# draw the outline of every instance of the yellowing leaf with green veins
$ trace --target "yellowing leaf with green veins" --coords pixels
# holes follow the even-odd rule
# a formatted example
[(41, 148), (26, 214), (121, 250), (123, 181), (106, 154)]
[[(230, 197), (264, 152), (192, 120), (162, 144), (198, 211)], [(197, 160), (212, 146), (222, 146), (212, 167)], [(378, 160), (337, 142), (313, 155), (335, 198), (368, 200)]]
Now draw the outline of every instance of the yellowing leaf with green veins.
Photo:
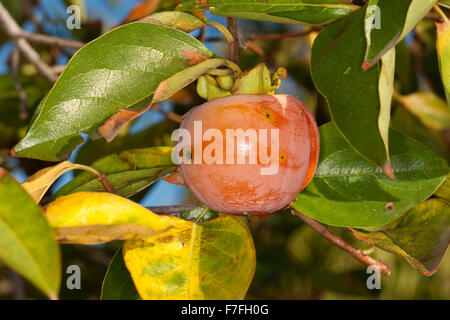
[(436, 272), (440, 262), (446, 251), (450, 241), (450, 204), (446, 201), (442, 199), (430, 199), (423, 202), (408, 212), (395, 228), (374, 232), (370, 232), (353, 230), (356, 237), (382, 249), (399, 255), (406, 259), (412, 266), (425, 275), (429, 276)]
[(73, 163), (69, 161), (64, 161), (56, 165), (45, 168), (39, 171), (27, 179), (21, 184), (22, 188), (26, 190), (37, 204), (42, 198), (53, 183), (63, 174), (69, 171), (76, 169), (80, 169), (88, 171), (95, 174), (98, 174), (98, 172), (90, 167)]
[(439, 60), (441, 75), (446, 94), (447, 104), (450, 104), (450, 23), (449, 19), (445, 19), (443, 23), (436, 23), (437, 37), (437, 51)]
[(439, 188), (438, 188), (434, 194), (436, 196), (444, 199), (448, 201), (450, 201), (450, 174), (449, 174), (446, 179)]
[(175, 228), (163, 234), (151, 237), (143, 241), (128, 241), (124, 243), (123, 252), (125, 263), (132, 277), (137, 290), (143, 299), (243, 299), (253, 278), (255, 267), (255, 252), (252, 238), (248, 229), (237, 218), (224, 215), (212, 220), (199, 224), (169, 216), (163, 217), (175, 224)]
[(398, 94), (397, 98), (402, 105), (422, 122), (426, 126), (435, 130), (441, 130), (450, 128), (450, 110), (445, 101), (431, 92), (417, 92), (411, 94), (402, 96)]
[(6, 171), (0, 167), (0, 260), (23, 276), (39, 289), (51, 298), (56, 298), (58, 294), (60, 284), (61, 264), (59, 248), (53, 237), (51, 229), (44, 218), (42, 210), (33, 200)]
[(141, 239), (167, 231), (172, 226), (171, 221), (164, 219), (132, 201), (110, 193), (77, 192), (66, 196), (59, 197), (46, 208), (45, 214), (50, 225), (54, 230), (55, 237), (61, 242), (68, 243), (95, 243), (115, 240), (136, 239)]

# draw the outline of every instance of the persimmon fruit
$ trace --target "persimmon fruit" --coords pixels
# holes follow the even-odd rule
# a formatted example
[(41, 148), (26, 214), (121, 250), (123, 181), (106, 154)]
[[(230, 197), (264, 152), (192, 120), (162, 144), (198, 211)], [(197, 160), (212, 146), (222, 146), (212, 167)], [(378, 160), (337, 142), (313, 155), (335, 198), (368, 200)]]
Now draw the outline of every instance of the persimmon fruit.
[[(201, 121), (201, 128), (204, 133), (209, 129), (215, 129), (227, 138), (227, 130), (242, 130), (241, 133), (251, 129), (258, 133), (260, 129), (267, 129), (266, 145), (260, 139), (256, 142), (248, 137), (240, 140), (234, 139), (234, 146), (227, 151), (226, 144), (230, 142), (223, 139), (223, 157), (234, 162), (210, 163), (195, 161), (199, 154), (198, 150), (207, 151), (209, 145), (215, 141), (217, 137), (206, 140), (195, 138), (191, 140), (191, 163), (180, 163), (179, 171), (187, 187), (204, 204), (217, 211), (230, 214), (241, 214), (268, 215), (286, 207), (311, 180), (317, 165), (319, 152), (319, 138), (318, 127), (312, 114), (300, 100), (288, 95), (234, 95), (212, 100), (190, 110), (183, 118), (180, 128), (188, 130), (191, 136), (200, 134), (195, 129), (195, 123)], [(274, 165), (262, 160), (259, 153), (256, 162), (251, 163), (250, 150), (256, 150), (267, 146), (267, 154), (273, 155), (278, 151), (278, 167), (270, 174), (261, 174), (263, 169)], [(272, 141), (269, 133), (274, 129), (278, 129), (278, 150), (273, 150), (274, 146), (268, 143)], [(245, 155), (245, 163), (239, 162), (237, 149)], [(212, 155), (217, 152), (222, 150), (216, 149)], [(235, 154), (230, 155), (231, 149)]]

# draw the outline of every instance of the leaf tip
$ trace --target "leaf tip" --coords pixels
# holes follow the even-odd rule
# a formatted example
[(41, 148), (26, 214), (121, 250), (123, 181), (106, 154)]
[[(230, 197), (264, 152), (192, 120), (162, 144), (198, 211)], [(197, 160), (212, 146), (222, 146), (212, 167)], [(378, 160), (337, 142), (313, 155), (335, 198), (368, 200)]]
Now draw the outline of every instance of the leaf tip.
[(186, 184), (183, 177), (179, 171), (179, 169), (175, 172), (170, 174), (163, 178), (163, 180), (169, 183), (177, 185), (186, 186)]
[(364, 72), (371, 68), (373, 65), (366, 61), (364, 61), (361, 66), (361, 70)]
[(396, 178), (391, 164), (390, 161), (387, 161), (382, 168), (382, 170), (390, 179), (395, 180)]
[(140, 111), (129, 110), (125, 109), (121, 109), (121, 110), (109, 118), (103, 125), (98, 128), (99, 133), (105, 138), (109, 144), (117, 135), (122, 127), (137, 116), (140, 115)]

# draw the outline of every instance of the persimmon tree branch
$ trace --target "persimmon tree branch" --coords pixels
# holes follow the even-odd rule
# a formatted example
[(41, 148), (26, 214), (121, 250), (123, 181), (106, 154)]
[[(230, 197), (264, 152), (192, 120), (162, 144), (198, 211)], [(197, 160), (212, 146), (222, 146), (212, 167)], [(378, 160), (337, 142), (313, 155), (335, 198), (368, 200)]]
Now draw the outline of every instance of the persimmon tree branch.
[(71, 40), (52, 36), (44, 34), (32, 33), (23, 30), (14, 37), (23, 38), (33, 43), (37, 43), (44, 44), (52, 46), (63, 47), (75, 49), (78, 49), (85, 45), (83, 43), (75, 40)]
[(385, 262), (379, 261), (365, 254), (364, 250), (353, 247), (352, 245), (348, 243), (340, 237), (332, 233), (328, 230), (326, 226), (304, 215), (291, 207), (291, 212), (302, 220), (323, 237), (329, 241), (334, 245), (339, 248), (347, 252), (355, 258), (364, 264), (368, 266), (374, 266), (378, 267), (381, 273), (385, 275), (390, 275), (390, 267)]
[(19, 36), (23, 31), (3, 5), (0, 2), (0, 26), (4, 29), (6, 33), (14, 42), (16, 46), (21, 52), (26, 59), (30, 61), (42, 75), (52, 82), (56, 82), (57, 77), (50, 67), (43, 61), (41, 59), (39, 55), (31, 46), (25, 39)]

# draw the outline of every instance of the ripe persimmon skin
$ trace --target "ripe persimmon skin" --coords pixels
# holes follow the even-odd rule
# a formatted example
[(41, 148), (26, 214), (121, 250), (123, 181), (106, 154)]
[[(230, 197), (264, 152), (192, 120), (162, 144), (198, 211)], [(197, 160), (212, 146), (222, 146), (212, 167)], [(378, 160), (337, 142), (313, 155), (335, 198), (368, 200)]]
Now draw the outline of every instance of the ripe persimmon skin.
[[(319, 137), (317, 125), (311, 113), (298, 99), (288, 95), (237, 95), (212, 100), (192, 109), (184, 116), (180, 127), (189, 131), (193, 138), (194, 134), (194, 121), (202, 121), (203, 132), (211, 128), (220, 130), (225, 138), (227, 129), (269, 129), (279, 129), (279, 159), (278, 173), (271, 175), (261, 175), (261, 167), (267, 167), (259, 162), (250, 165), (247, 153), (245, 164), (214, 164), (188, 164), (182, 163), (179, 168), (185, 183), (192, 193), (202, 202), (209, 207), (219, 212), (231, 214), (241, 214), (250, 213), (258, 215), (267, 215), (286, 207), (309, 182), (313, 175), (317, 164), (319, 148)], [(202, 146), (195, 146), (196, 142), (192, 139), (191, 150), (199, 147), (203, 150), (211, 142), (202, 142)]]

